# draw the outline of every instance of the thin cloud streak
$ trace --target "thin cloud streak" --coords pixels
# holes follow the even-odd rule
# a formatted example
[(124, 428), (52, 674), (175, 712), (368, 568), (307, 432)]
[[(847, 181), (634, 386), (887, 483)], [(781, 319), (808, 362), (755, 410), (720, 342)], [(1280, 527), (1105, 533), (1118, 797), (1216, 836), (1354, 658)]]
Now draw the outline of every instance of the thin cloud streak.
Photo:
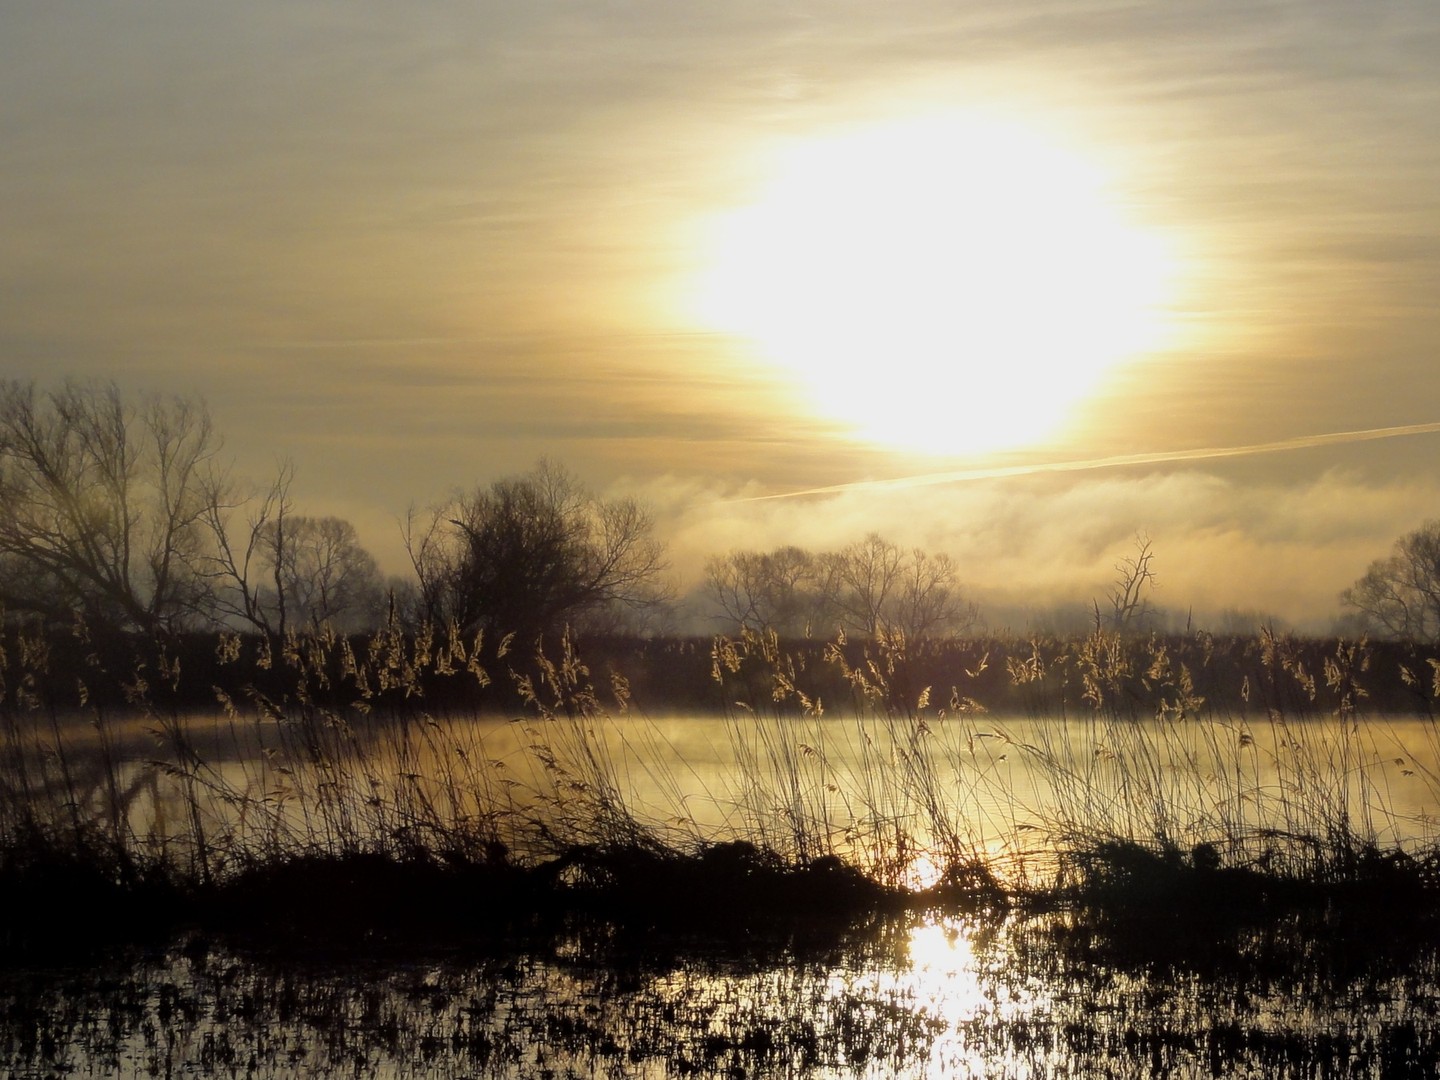
[(1040, 474), (1091, 471), (1129, 466), (1241, 457), (1419, 435), (1440, 433), (1440, 422), (1425, 423), (1304, 436), (1270, 442), (1231, 447), (1216, 447), (1122, 455), (1101, 458), (931, 473), (883, 480), (860, 481), (787, 492), (727, 500), (731, 502), (760, 502), (866, 490), (889, 490)]

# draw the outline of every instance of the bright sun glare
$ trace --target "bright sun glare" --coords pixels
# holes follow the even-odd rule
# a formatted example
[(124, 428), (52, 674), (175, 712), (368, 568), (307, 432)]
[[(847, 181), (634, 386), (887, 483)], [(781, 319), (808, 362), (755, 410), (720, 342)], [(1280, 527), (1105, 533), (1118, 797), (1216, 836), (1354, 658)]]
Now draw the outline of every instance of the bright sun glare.
[(850, 426), (856, 437), (899, 448), (954, 455), (990, 451), (1032, 442), (1052, 431), (1113, 365), (1161, 344), (1172, 266), (1163, 242), (1126, 220), (1097, 169), (1013, 123), (961, 115), (878, 126), (808, 143), (787, 154), (757, 199), (714, 220), (707, 269), (698, 289), (698, 316), (708, 327), (748, 337), (768, 360), (793, 375), (814, 411)]

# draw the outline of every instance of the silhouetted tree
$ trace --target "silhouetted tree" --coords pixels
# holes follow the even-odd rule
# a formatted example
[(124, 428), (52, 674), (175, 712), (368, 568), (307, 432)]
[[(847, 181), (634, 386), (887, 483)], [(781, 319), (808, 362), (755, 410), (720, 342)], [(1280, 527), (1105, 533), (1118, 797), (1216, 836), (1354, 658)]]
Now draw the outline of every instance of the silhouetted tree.
[(817, 558), (811, 553), (793, 545), (781, 547), (767, 553), (739, 550), (709, 559), (705, 567), (705, 593), (720, 610), (724, 618), (739, 627), (754, 629), (775, 629), (779, 634), (794, 635), (806, 633), (820, 613), (820, 567)]
[(899, 632), (912, 639), (967, 632), (978, 622), (979, 609), (960, 594), (955, 565), (948, 555), (933, 555), (919, 548), (905, 549), (874, 532), (838, 551), (815, 554), (790, 545), (767, 552), (737, 550), (707, 561), (704, 594), (726, 620), (740, 627), (773, 629), (785, 635), (814, 632), (827, 635), (837, 630), (864, 637)]
[(654, 537), (650, 513), (632, 498), (601, 500), (561, 468), (543, 460), (531, 474), (497, 481), (432, 514), (428, 524), (418, 528), (412, 516), (406, 541), (419, 580), (423, 611), (431, 618), (453, 618), (459, 625), (529, 639), (615, 608), (643, 610), (664, 604), (670, 597), (662, 577), (666, 568), (663, 545)]
[(903, 631), (908, 638), (919, 639), (941, 633), (962, 634), (973, 629), (979, 618), (979, 609), (974, 603), (964, 599), (957, 591), (957, 571), (950, 557), (945, 554), (931, 555), (916, 547), (901, 563), (899, 590), (888, 618), (893, 626)]
[(1107, 594), (1107, 610), (1102, 613), (1097, 601), (1095, 608), (1096, 625), (1105, 625), (1119, 633), (1140, 633), (1151, 629), (1157, 612), (1150, 599), (1156, 580), (1153, 565), (1154, 553), (1150, 537), (1142, 533), (1136, 536), (1134, 553), (1122, 559), (1115, 566), (1116, 576)]
[(0, 599), (8, 610), (36, 613), (50, 618), (81, 615), (97, 624), (122, 629), (160, 630), (208, 614), (210, 591), (201, 566), (209, 551), (205, 518), (212, 490), (206, 481), (220, 444), (203, 403), (183, 398), (154, 396), (128, 404), (114, 384), (67, 383), (43, 395), (31, 383), (0, 381)]
[(269, 489), (244, 491), (222, 474), (213, 479), (206, 520), (213, 537), (213, 552), (206, 564), (211, 583), (215, 621), (248, 625), (279, 642), (289, 631), (328, 625), (347, 633), (380, 625), (387, 615), (387, 590), (374, 557), (361, 545), (354, 525), (340, 518), (295, 515), (289, 493), (294, 474), (292, 463), (282, 462)]
[(960, 596), (954, 562), (946, 555), (932, 555), (919, 548), (905, 549), (875, 532), (839, 551), (821, 556), (821, 590), (827, 612), (842, 630), (867, 636), (898, 632), (913, 640), (941, 634), (959, 634), (971, 629), (978, 620), (978, 608)]
[(1440, 643), (1440, 521), (1430, 521), (1396, 540), (1390, 556), (1372, 562), (1365, 574), (1341, 594), (1341, 602), (1354, 610), (1364, 631), (1424, 643)]
[(225, 474), (215, 473), (210, 477), (205, 520), (212, 539), (212, 553), (204, 570), (210, 585), (215, 621), (251, 626), (278, 642), (286, 634), (288, 613), (284, 590), (274, 576), (279, 562), (272, 547), (278, 537), (284, 538), (284, 524), (292, 514), (289, 488), (294, 476), (293, 464), (282, 462), (269, 489), (243, 491)]
[(262, 597), (262, 602), (285, 612), (281, 625), (318, 627), (327, 623), (344, 632), (377, 625), (384, 613), (384, 587), (376, 559), (364, 549), (352, 524), (337, 517), (286, 516), (271, 521), (263, 531), (263, 558), (274, 585)]
[(885, 616), (902, 575), (904, 553), (898, 546), (875, 533), (839, 551), (822, 556), (823, 568), (822, 591), (829, 609), (838, 624), (848, 632), (871, 636), (888, 627)]

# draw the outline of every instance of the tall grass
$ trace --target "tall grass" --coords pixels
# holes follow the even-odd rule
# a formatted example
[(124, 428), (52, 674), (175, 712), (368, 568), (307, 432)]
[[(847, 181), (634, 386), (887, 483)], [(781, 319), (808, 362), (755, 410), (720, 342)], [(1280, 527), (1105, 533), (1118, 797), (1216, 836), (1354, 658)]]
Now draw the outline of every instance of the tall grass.
[[(108, 889), (158, 888), (201, 897), (298, 861), (396, 866), (448, 872), (525, 875), (524, 903), (538, 903), (536, 889), (620, 907), (645, 907), (652, 922), (696, 891), (713, 894), (705, 918), (733, 917), (745, 891), (759, 904), (803, 906), (843, 897), (858, 905), (1072, 900), (1141, 890), (1158, 874), (1188, 890), (1225, 881), (1287, 883), (1327, 889), (1400, 881), (1430, 904), (1439, 883), (1434, 823), (1405, 818), (1393, 786), (1401, 774), (1436, 803), (1435, 724), (1422, 726), (1417, 758), (1390, 723), (1365, 716), (1371, 653), (1363, 642), (1316, 647), (1265, 630), (1252, 640), (1126, 638), (1099, 629), (1078, 641), (1009, 642), (947, 667), (935, 647), (894, 636), (791, 650), (770, 633), (715, 639), (710, 658), (730, 768), (704, 774), (633, 701), (623, 672), (592, 673), (568, 636), (533, 652), (440, 627), (409, 635), (393, 625), (360, 642), (323, 632), (274, 642), (223, 635), (214, 644), (213, 668), (226, 676), (209, 715), (183, 705), (181, 660), (162, 642), (115, 680), (124, 690), (118, 705), (69, 680), (40, 634), (11, 633), (0, 671), (0, 871), (8, 882), (34, 880), (36, 866), (87, 865)], [(479, 718), (464, 701), (498, 682), (507, 683), (523, 714)], [(990, 715), (978, 699), (1003, 670), (1005, 706), (1021, 703), (1030, 716)], [(1429, 709), (1440, 692), (1440, 664), (1425, 684), (1412, 673), (1407, 686)]]
[[(1335, 642), (1324, 655), (1267, 629), (1245, 647), (1255, 666), (1241, 673), (1240, 710), (1212, 706), (1197, 688), (1210, 671), (1217, 643), (1206, 634), (1182, 642), (1128, 642), (1099, 630), (1075, 645), (1070, 662), (1089, 706), (1075, 723), (1037, 727), (1023, 750), (1035, 760), (1046, 786), (1041, 823), (1057, 856), (1062, 887), (1096, 887), (1132, 901), (1161, 879), (1172, 888), (1199, 890), (1187, 899), (1208, 903), (1225, 884), (1249, 902), (1260, 885), (1285, 886), (1310, 896), (1364, 893), (1369, 901), (1425, 890), (1432, 908), (1438, 845), (1433, 819), (1404, 811), (1393, 787), (1401, 776), (1424, 783), (1424, 803), (1433, 807), (1440, 793), (1433, 774), (1407, 749), (1393, 722), (1364, 714), (1369, 652), (1364, 642)], [(1434, 752), (1434, 725), (1420, 728), (1420, 758)]]

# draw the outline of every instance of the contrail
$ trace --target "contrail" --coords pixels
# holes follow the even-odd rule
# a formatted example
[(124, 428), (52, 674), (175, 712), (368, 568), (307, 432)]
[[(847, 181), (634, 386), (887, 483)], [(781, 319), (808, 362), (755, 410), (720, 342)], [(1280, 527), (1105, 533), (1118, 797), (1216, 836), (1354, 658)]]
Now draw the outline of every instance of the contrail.
[(1417, 424), (1312, 435), (1250, 445), (1141, 453), (1100, 458), (931, 473), (883, 480), (859, 481), (735, 500), (742, 502), (765, 501), (855, 491), (918, 487), (1035, 474), (1098, 470), (1126, 466), (1247, 456), (1440, 432), (1440, 421)]

